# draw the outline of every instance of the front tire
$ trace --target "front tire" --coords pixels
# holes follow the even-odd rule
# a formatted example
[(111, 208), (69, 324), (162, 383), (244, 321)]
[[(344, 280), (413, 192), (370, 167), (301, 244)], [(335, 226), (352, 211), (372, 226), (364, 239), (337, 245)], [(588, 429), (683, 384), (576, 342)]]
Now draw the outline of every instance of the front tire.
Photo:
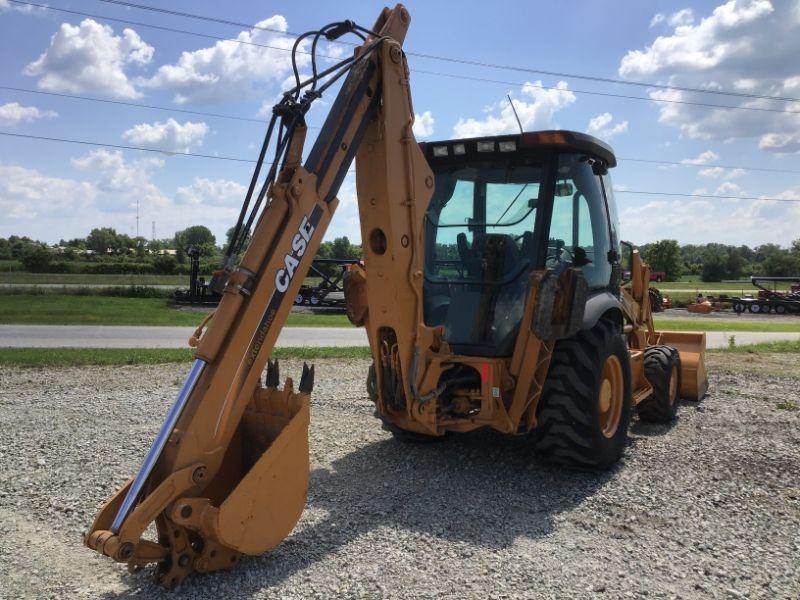
[(644, 356), (644, 375), (653, 388), (652, 394), (647, 398), (637, 405), (637, 413), (642, 421), (657, 423), (669, 423), (675, 418), (679, 404), (681, 384), (681, 369), (679, 353), (673, 347), (659, 345), (646, 348)]
[(552, 462), (575, 468), (604, 470), (613, 466), (622, 456), (626, 442), (632, 406), (629, 356), (627, 345), (617, 326), (608, 320), (601, 320), (593, 329), (580, 332), (572, 338), (558, 341), (554, 349), (548, 374), (537, 410), (538, 424), (534, 432), (534, 447), (540, 455)]

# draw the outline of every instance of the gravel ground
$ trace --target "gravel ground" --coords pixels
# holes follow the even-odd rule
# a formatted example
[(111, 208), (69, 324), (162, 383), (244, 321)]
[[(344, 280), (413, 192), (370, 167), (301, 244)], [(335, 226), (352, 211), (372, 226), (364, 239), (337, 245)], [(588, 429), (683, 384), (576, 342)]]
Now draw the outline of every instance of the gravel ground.
[[(131, 576), (123, 567), (82, 547), (81, 537), (99, 505), (137, 467), (186, 371), (185, 366), (0, 371), (0, 597), (285, 598), (331, 597), (708, 598), (800, 598), (800, 412), (784, 409), (796, 400), (800, 373), (796, 354), (765, 357), (715, 355), (710, 359), (712, 393), (702, 404), (683, 406), (673, 427), (634, 424), (626, 457), (617, 470), (603, 474), (568, 472), (541, 465), (523, 443), (489, 433), (452, 438), (438, 445), (402, 445), (380, 429), (362, 389), (367, 361), (318, 361), (311, 430), (312, 474), (307, 508), (295, 532), (272, 553), (243, 560), (234, 570), (190, 578), (170, 595), (153, 586), (146, 572)], [(299, 375), (301, 364), (285, 360), (281, 373)]]

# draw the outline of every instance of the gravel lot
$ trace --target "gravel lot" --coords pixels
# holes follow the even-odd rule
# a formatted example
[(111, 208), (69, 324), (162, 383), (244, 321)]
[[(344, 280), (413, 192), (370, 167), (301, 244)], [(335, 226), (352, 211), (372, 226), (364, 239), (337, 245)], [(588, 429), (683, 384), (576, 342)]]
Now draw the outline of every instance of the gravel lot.
[[(170, 595), (153, 586), (147, 573), (134, 574), (81, 546), (81, 537), (100, 503), (137, 467), (185, 373), (186, 365), (109, 368), (0, 371), (0, 597), (220, 597), (499, 597), (800, 598), (800, 411), (784, 410), (777, 405), (797, 400), (800, 371), (796, 354), (769, 358), (715, 355), (710, 362), (712, 393), (701, 405), (684, 405), (673, 427), (633, 425), (630, 444), (621, 467), (605, 475), (567, 472), (541, 465), (522, 442), (484, 433), (424, 446), (402, 445), (380, 429), (362, 389), (367, 361), (318, 361), (311, 434), (312, 476), (307, 508), (295, 532), (272, 553), (243, 560), (234, 570), (191, 578)], [(281, 373), (300, 375), (300, 363), (284, 360)]]

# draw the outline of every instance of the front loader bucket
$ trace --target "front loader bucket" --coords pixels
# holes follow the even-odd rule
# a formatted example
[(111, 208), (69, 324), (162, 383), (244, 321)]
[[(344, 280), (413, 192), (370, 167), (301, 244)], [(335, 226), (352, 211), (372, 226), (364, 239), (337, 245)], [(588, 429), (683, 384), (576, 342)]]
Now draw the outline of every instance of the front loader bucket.
[(694, 332), (657, 332), (655, 336), (657, 340), (655, 343), (673, 347), (679, 351), (681, 363), (681, 397), (687, 400), (700, 401), (708, 390), (708, 381), (705, 366), (706, 334)]

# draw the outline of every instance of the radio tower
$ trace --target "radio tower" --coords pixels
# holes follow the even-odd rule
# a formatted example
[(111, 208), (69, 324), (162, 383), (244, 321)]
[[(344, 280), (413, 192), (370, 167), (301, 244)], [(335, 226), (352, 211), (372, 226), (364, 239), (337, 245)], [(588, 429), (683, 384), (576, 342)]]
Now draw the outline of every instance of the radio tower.
[(156, 237), (156, 223), (154, 219), (151, 223), (151, 241), (155, 241)]
[(136, 238), (138, 238), (140, 233), (139, 226), (140, 219), (139, 208), (139, 199), (137, 196), (136, 203)]

